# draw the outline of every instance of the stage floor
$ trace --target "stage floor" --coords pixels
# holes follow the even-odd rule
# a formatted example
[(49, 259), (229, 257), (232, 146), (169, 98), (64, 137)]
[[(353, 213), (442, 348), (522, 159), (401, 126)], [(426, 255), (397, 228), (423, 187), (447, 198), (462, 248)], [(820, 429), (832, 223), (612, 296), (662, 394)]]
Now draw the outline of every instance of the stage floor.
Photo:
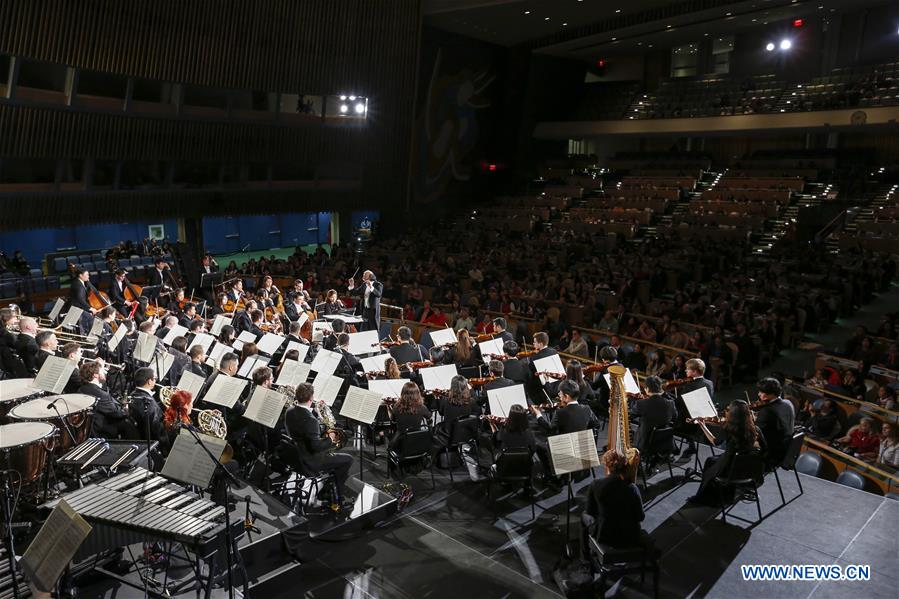
[[(772, 475), (760, 490), (764, 521), (750, 529), (748, 524), (730, 518), (725, 525), (713, 508), (687, 506), (685, 499), (697, 491), (698, 482), (682, 484), (684, 470), (693, 460), (679, 460), (672, 482), (666, 468), (650, 480), (645, 526), (663, 552), (660, 584), (662, 597), (780, 598), (784, 597), (817, 598), (857, 596), (893, 599), (899, 586), (899, 502), (805, 476), (801, 478), (806, 493), (800, 497), (793, 473), (780, 473), (788, 506), (783, 505)], [(437, 469), (437, 489), (432, 491), (428, 473), (406, 479), (415, 489), (415, 498), (405, 511), (382, 527), (341, 542), (311, 542), (312, 557), (293, 572), (282, 593), (266, 594), (266, 598), (462, 598), (561, 597), (552, 574), (564, 544), (566, 493), (538, 493), (537, 519), (532, 520), (530, 505), (521, 495), (497, 502), (495, 516), (486, 498), (486, 483), (474, 480), (473, 473), (459, 468), (452, 486), (446, 472)], [(750, 564), (871, 565), (870, 582), (749, 582), (742, 579), (740, 566)], [(642, 587), (637, 577), (629, 577), (607, 590), (607, 597), (652, 597), (650, 577)], [(82, 590), (82, 597), (126, 597), (135, 590), (103, 582)], [(383, 456), (375, 463), (365, 458), (364, 482), (379, 484), (387, 475)], [(755, 504), (740, 504), (732, 513), (755, 520)], [(582, 504), (590, 479), (575, 485), (577, 503)], [(579, 508), (572, 513), (572, 539), (579, 535)]]

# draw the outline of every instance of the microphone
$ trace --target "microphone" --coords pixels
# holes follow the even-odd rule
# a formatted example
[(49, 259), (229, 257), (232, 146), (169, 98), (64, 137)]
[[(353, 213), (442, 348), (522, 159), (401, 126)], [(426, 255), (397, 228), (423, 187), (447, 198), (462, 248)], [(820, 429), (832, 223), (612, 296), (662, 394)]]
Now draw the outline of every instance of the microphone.
[(52, 402), (48, 404), (46, 409), (53, 409), (56, 403), (62, 399), (62, 396), (57, 396)]

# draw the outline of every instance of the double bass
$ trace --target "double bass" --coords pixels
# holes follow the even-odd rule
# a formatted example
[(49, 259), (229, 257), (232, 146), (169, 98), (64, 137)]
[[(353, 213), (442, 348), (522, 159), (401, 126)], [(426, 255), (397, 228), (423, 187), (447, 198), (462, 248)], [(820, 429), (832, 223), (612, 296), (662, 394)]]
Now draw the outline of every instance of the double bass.
[(624, 378), (627, 371), (623, 365), (613, 364), (607, 368), (610, 375), (609, 418), (609, 426), (608, 449), (613, 450), (624, 456), (628, 465), (627, 474), (624, 480), (635, 483), (640, 461), (640, 451), (630, 445), (630, 429), (627, 399), (624, 382)]

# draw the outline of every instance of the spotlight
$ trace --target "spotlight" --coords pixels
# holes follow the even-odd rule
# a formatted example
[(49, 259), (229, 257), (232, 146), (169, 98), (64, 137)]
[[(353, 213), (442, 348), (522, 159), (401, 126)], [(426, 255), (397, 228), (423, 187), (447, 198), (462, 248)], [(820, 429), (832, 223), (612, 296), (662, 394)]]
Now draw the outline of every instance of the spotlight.
[(341, 104), (339, 108), (340, 112), (340, 113), (345, 114), (347, 113), (349, 109), (348, 105), (344, 104)]
[(344, 101), (348, 98), (344, 95), (342, 95), (338, 98), (342, 101)]
[(781, 41), (779, 46), (781, 50), (788, 50), (792, 47), (792, 43), (789, 39), (785, 39)]
[(352, 95), (347, 98), (351, 101), (355, 101), (356, 100), (356, 96)]
[(773, 51), (775, 48), (775, 44), (772, 42), (770, 42), (766, 44), (765, 49), (769, 52)]
[(365, 105), (362, 103), (357, 103), (354, 108), (356, 113), (362, 115), (365, 111)]

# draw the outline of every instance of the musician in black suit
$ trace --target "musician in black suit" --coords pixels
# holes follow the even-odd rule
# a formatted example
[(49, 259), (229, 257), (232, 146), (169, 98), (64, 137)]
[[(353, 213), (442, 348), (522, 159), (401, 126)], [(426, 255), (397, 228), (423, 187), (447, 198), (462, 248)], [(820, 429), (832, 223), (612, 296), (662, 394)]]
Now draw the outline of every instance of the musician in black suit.
[(189, 302), (184, 305), (183, 311), (181, 315), (178, 320), (178, 324), (186, 328), (190, 327), (191, 322), (193, 322), (196, 317), (197, 312), (196, 307), (194, 303)]
[(496, 317), (493, 321), (494, 338), (498, 338), (502, 340), (503, 344), (507, 342), (514, 341), (513, 335), (506, 330), (507, 323), (504, 317)]
[(110, 285), (108, 293), (111, 305), (122, 315), (127, 317), (131, 312), (133, 306), (133, 302), (128, 301), (125, 296), (125, 291), (127, 287), (125, 282), (126, 272), (124, 269), (117, 269), (114, 273), (113, 279)]
[(254, 309), (249, 312), (250, 324), (248, 331), (257, 337), (257, 340), (265, 334), (261, 327), (264, 320), (264, 314), (262, 310), (258, 309)]
[(683, 455), (693, 455), (696, 451), (696, 438), (700, 433), (697, 425), (685, 423), (689, 415), (682, 397), (685, 394), (705, 387), (714, 403), (714, 383), (704, 377), (706, 366), (703, 360), (694, 357), (686, 362), (685, 367), (687, 376), (691, 381), (675, 387), (677, 416), (675, 427), (676, 434), (686, 438), (688, 446)]
[[(641, 523), (645, 518), (641, 495), (638, 487), (628, 479), (629, 465), (625, 457), (616, 451), (611, 450), (602, 455), (602, 460), (610, 475), (592, 483), (589, 490), (586, 510), (582, 521), (586, 528), (586, 532), (602, 544), (620, 548), (643, 547), (648, 551), (653, 547), (653, 539), (641, 528)], [(585, 548), (587, 535), (584, 534)]]
[(55, 334), (51, 331), (42, 331), (35, 336), (35, 341), (38, 346), (38, 351), (34, 358), (35, 371), (39, 371), (48, 357), (55, 355), (58, 348), (58, 340)]
[(218, 272), (219, 270), (218, 264), (215, 261), (210, 254), (205, 254), (201, 260), (201, 265), (199, 269), (200, 276), (206, 275)]
[(516, 382), (504, 376), (505, 367), (503, 362), (498, 360), (491, 360), (489, 364), (489, 370), (490, 376), (494, 377), (494, 380), (485, 384), (484, 389), (485, 391), (493, 390), (516, 385)]
[(504, 376), (512, 380), (516, 383), (526, 383), (530, 377), (530, 365), (527, 359), (518, 359), (516, 356), (519, 350), (517, 343), (513, 341), (508, 341), (503, 344), (503, 351), (506, 357), (503, 361), (504, 367)]
[(82, 383), (77, 392), (97, 398), (93, 408), (93, 414), (91, 426), (91, 436), (109, 439), (128, 438), (135, 438), (137, 432), (129, 420), (127, 410), (102, 387), (105, 382), (104, 366), (97, 362), (85, 362), (80, 366), (79, 373)]
[(136, 370), (134, 376), (135, 388), (128, 401), (130, 417), (141, 438), (158, 441), (163, 446), (167, 445), (167, 437), (162, 420), (163, 412), (161, 406), (154, 396), (154, 389), (156, 382), (155, 374), (152, 368), (144, 367)]
[(37, 330), (37, 323), (32, 317), (22, 317), (19, 322), (19, 335), (15, 337), (14, 348), (30, 374), (36, 372), (38, 368), (36, 362), (39, 351), (38, 344), (36, 340)]
[(341, 333), (338, 338), (338, 346), (337, 351), (343, 356), (338, 366), (335, 374), (349, 381), (351, 385), (360, 386), (365, 379), (363, 366), (360, 360), (349, 351), (350, 336), (346, 333)]
[(150, 270), (147, 275), (148, 285), (154, 287), (161, 287), (167, 284), (167, 274), (165, 271), (169, 268), (168, 265), (162, 257), (157, 257), (154, 262), (154, 268)]
[(291, 322), (295, 322), (299, 320), (303, 314), (311, 310), (311, 308), (303, 295), (291, 291), (290, 300), (285, 306), (285, 314)]
[(336, 435), (332, 432), (326, 436), (322, 436), (322, 423), (313, 406), (314, 398), (314, 387), (308, 383), (302, 383), (297, 386), (295, 394), (295, 406), (287, 410), (285, 417), (285, 425), (288, 433), (298, 448), (298, 459), (307, 472), (302, 474), (323, 472), (333, 473), (335, 478), (338, 504), (342, 503), (344, 486), (354, 459), (348, 454), (330, 452), (337, 440)]
[(165, 318), (163, 322), (163, 326), (156, 330), (155, 336), (161, 340), (165, 339), (165, 338), (171, 330), (174, 327), (178, 325), (178, 317), (171, 315)]
[(759, 408), (755, 418), (755, 423), (761, 431), (767, 444), (765, 456), (765, 461), (768, 468), (775, 468), (782, 462), (791, 442), (795, 420), (795, 412), (793, 404), (781, 397), (782, 387), (779, 381), (773, 378), (762, 378), (758, 384), (758, 398), (763, 407)]
[(639, 423), (635, 440), (635, 447), (642, 453), (646, 453), (648, 449), (648, 443), (653, 430), (669, 426), (673, 423), (676, 413), (674, 402), (663, 393), (663, 382), (659, 377), (650, 376), (643, 380), (648, 396), (637, 401), (629, 411), (631, 417), (638, 418)]
[(598, 424), (598, 420), (592, 410), (588, 407), (578, 403), (580, 391), (576, 383), (564, 379), (559, 385), (558, 396), (560, 407), (556, 408), (551, 421), (547, 421), (540, 409), (535, 406), (530, 406), (531, 411), (537, 420), (539, 426), (550, 435), (564, 434), (583, 431), (593, 428)]
[[(367, 269), (362, 276), (362, 286), (356, 290), (357, 298), (361, 308), (361, 315), (363, 319), (363, 326), (365, 330), (380, 331), (380, 303), (383, 290), (383, 284), (377, 280), (373, 272)], [(353, 292), (356, 288), (354, 279), (348, 279), (348, 290)]]
[(331, 327), (330, 332), (326, 331), (323, 333), (322, 344), (323, 349), (331, 351), (335, 351), (337, 347), (337, 341), (340, 334), (346, 332), (346, 322), (342, 319), (338, 318), (331, 321)]
[(207, 370), (208, 367), (205, 364), (206, 357), (204, 349), (201, 345), (194, 345), (189, 351), (190, 363), (187, 370), (192, 373), (205, 379), (209, 374)]
[(397, 330), (397, 337), (400, 343), (389, 348), (389, 353), (396, 361), (398, 365), (426, 360), (427, 356), (421, 349), (412, 339), (412, 332), (409, 327), (403, 326)]
[(91, 314), (96, 313), (95, 309), (91, 307), (88, 299), (89, 293), (89, 271), (85, 269), (77, 269), (69, 291), (69, 307), (77, 307)]
[(531, 362), (558, 354), (557, 350), (549, 346), (549, 335), (545, 332), (540, 331), (533, 334), (533, 342), (536, 354), (531, 357)]

